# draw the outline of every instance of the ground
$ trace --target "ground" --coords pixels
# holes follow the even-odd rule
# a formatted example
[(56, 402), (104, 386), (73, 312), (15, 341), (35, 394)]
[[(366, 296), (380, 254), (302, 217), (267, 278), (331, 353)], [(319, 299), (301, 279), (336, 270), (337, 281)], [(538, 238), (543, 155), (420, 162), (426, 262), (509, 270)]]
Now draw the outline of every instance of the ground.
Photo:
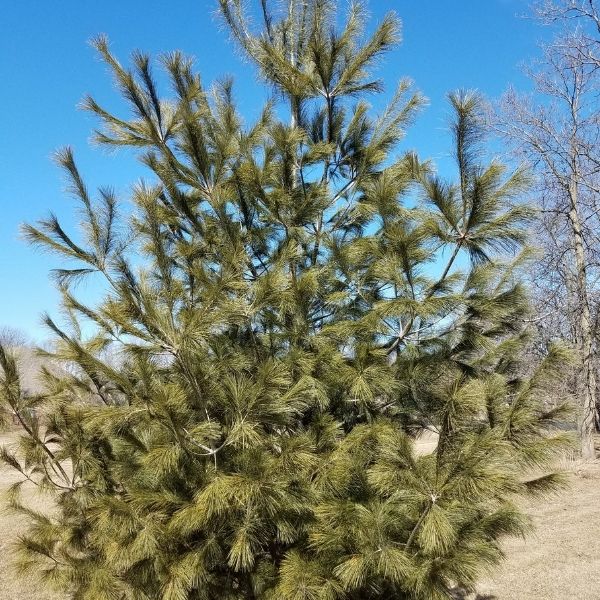
[[(23, 527), (23, 522), (17, 517), (0, 508), (0, 600), (63, 600), (65, 597), (47, 590), (44, 586), (30, 577), (18, 578), (14, 571), (11, 561), (13, 555), (12, 546)], [(4, 492), (11, 484), (18, 480), (18, 474), (0, 466), (0, 493)], [(44, 499), (35, 493), (32, 487), (25, 488), (25, 494), (33, 507), (40, 508), (44, 507)], [(0, 435), (0, 446), (12, 442), (15, 436)], [(4, 504), (4, 498), (0, 497), (0, 507)]]
[(525, 539), (509, 539), (504, 544), (507, 559), (497, 574), (480, 585), (477, 600), (600, 600), (600, 461), (591, 463), (566, 465), (571, 472), (571, 486), (556, 498), (526, 503), (525, 509), (533, 518), (536, 531)]
[[(554, 498), (527, 503), (524, 508), (532, 517), (537, 530), (524, 540), (511, 538), (504, 543), (507, 560), (496, 574), (480, 584), (477, 596), (470, 596), (468, 600), (600, 600), (600, 461), (588, 463), (565, 462), (565, 470), (570, 472), (570, 488)], [(23, 524), (12, 515), (0, 511), (0, 600), (63, 600), (62, 596), (49, 592), (30, 578), (17, 580), (10, 565), (12, 552), (11, 547)], [(4, 470), (0, 472), (0, 491), (4, 491), (16, 478), (12, 473)], [(31, 490), (26, 490), (31, 501), (39, 506), (42, 500)], [(11, 439), (0, 436), (0, 445)]]

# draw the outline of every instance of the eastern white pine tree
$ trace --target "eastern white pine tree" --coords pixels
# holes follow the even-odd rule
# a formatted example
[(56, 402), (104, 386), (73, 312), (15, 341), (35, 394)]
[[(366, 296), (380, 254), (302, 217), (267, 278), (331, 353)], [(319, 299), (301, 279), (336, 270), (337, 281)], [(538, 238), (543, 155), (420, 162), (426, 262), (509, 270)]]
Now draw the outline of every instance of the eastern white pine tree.
[[(517, 202), (528, 176), (483, 159), (478, 96), (466, 93), (451, 94), (457, 182), (444, 181), (412, 154), (397, 154), (402, 134), (423, 101), (402, 81), (386, 112), (374, 117), (365, 98), (382, 87), (371, 75), (375, 61), (398, 41), (398, 22), (388, 15), (371, 36), (363, 35), (364, 12), (354, 4), (340, 28), (333, 1), (289, 0), (281, 15), (262, 2), (264, 29), (254, 34), (240, 3), (222, 1), (222, 12), (236, 39), (276, 94), (255, 123), (244, 125), (229, 82), (206, 89), (187, 58), (176, 52), (162, 58), (175, 95), (163, 100), (145, 54), (134, 53), (131, 69), (121, 66), (102, 37), (95, 42), (132, 110), (129, 116), (114, 116), (89, 97), (84, 105), (100, 118), (99, 144), (134, 148), (151, 174), (132, 191), (133, 213), (120, 215), (111, 190), (89, 193), (69, 149), (58, 154), (83, 217), (80, 238), (67, 233), (53, 215), (24, 230), (30, 241), (72, 262), (55, 271), (68, 323), (45, 318), (57, 341), (52, 357), (70, 367), (63, 373), (46, 373), (46, 392), (33, 396), (22, 393), (15, 361), (8, 350), (0, 351), (2, 406), (23, 424), (17, 448), (3, 450), (3, 460), (50, 496), (55, 508), (43, 515), (24, 506), (16, 485), (10, 503), (30, 523), (20, 542), (21, 566), (82, 600), (336, 600), (448, 598), (455, 585), (471, 589), (479, 576), (501, 559), (500, 538), (526, 531), (527, 520), (513, 502), (519, 494), (544, 492), (560, 482), (554, 474), (538, 474), (568, 441), (551, 429), (563, 408), (545, 409), (544, 394), (562, 359), (560, 349), (550, 349), (546, 361), (526, 379), (519, 375), (518, 356), (528, 337), (522, 322), (528, 306), (517, 276), (530, 212)], [(96, 306), (78, 301), (76, 282), (85, 277), (103, 277), (109, 290)], [(415, 452), (415, 438), (426, 429), (440, 436), (433, 454)]]

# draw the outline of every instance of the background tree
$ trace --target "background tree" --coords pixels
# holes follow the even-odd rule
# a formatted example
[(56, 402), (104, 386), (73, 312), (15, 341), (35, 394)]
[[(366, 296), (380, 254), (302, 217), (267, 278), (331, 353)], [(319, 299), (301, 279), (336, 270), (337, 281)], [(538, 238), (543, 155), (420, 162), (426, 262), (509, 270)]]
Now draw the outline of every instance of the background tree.
[[(174, 89), (174, 98), (161, 97), (146, 55), (134, 53), (132, 69), (121, 66), (102, 37), (95, 42), (131, 109), (131, 116), (114, 116), (88, 97), (85, 104), (103, 123), (95, 138), (104, 145), (134, 147), (151, 174), (132, 191), (133, 214), (120, 216), (110, 189), (90, 195), (69, 149), (57, 154), (82, 214), (82, 236), (75, 238), (53, 216), (24, 228), (28, 240), (72, 262), (55, 271), (68, 322), (45, 321), (57, 340), (53, 358), (78, 367), (60, 375), (47, 372), (44, 393), (24, 399), (13, 355), (0, 351), (2, 403), (21, 416), (24, 433), (16, 450), (4, 449), (3, 460), (55, 499), (57, 511), (43, 515), (21, 504), (17, 484), (11, 506), (27, 516), (30, 527), (21, 540), (22, 564), (80, 599), (134, 600), (448, 598), (456, 585), (472, 589), (478, 577), (501, 559), (500, 537), (527, 531), (527, 520), (513, 502), (516, 495), (542, 493), (561, 483), (557, 474), (538, 475), (569, 442), (552, 428), (564, 407), (545, 407), (546, 389), (559, 374), (564, 352), (555, 346), (529, 377), (519, 376), (518, 355), (527, 342), (527, 301), (518, 276), (528, 254), (522, 251), (531, 212), (517, 201), (529, 183), (527, 173), (485, 160), (480, 98), (470, 93), (451, 94), (457, 182), (441, 180), (429, 165), (397, 147), (421, 100), (404, 81), (385, 112), (375, 118), (364, 97), (382, 86), (370, 74), (375, 60), (398, 40), (398, 21), (388, 16), (370, 37), (363, 34), (364, 11), (354, 4), (341, 27), (333, 2), (291, 0), (280, 14), (261, 2), (264, 29), (252, 33), (241, 3), (222, 4), (227, 22), (276, 94), (255, 124), (244, 126), (229, 81), (204, 89), (189, 60), (176, 52), (161, 59)], [(110, 290), (96, 306), (77, 300), (77, 281), (102, 276)], [(428, 428), (439, 436), (435, 452), (420, 456), (413, 439)], [(25, 409), (35, 404), (43, 418), (33, 426)], [(103, 359), (106, 348), (119, 349), (119, 361)]]
[(23, 331), (13, 327), (7, 326), (0, 326), (0, 343), (6, 347), (19, 347), (31, 345), (31, 342)]
[(541, 200), (543, 233), (540, 239), (544, 254), (534, 282), (540, 289), (540, 325), (551, 331), (554, 337), (562, 335), (576, 344), (580, 357), (577, 391), (580, 402), (579, 428), (584, 458), (595, 457), (594, 438), (597, 422), (596, 357), (598, 314), (598, 216), (599, 165), (600, 121), (596, 107), (600, 81), (597, 73), (598, 63), (596, 59), (597, 41), (584, 28), (570, 28), (569, 18), (595, 11), (593, 3), (569, 2), (559, 4), (545, 4), (540, 7), (540, 14), (550, 20), (562, 19), (563, 26), (554, 41), (543, 48), (543, 58), (529, 72), (540, 101), (509, 92), (503, 99), (500, 129), (535, 167), (539, 177), (538, 193)]

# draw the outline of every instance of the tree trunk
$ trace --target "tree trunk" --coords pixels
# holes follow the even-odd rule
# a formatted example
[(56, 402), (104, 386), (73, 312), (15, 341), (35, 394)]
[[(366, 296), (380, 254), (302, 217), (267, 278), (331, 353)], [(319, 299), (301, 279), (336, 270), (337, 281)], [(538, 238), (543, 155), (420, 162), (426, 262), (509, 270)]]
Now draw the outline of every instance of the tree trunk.
[(579, 379), (579, 386), (581, 398), (579, 421), (579, 432), (581, 443), (581, 454), (584, 459), (595, 459), (594, 439), (596, 416), (596, 381), (593, 360), (593, 337), (588, 295), (585, 252), (578, 205), (578, 184), (574, 177), (569, 186), (569, 199), (570, 203), (569, 218), (572, 229), (576, 268), (577, 303), (578, 343), (582, 370)]

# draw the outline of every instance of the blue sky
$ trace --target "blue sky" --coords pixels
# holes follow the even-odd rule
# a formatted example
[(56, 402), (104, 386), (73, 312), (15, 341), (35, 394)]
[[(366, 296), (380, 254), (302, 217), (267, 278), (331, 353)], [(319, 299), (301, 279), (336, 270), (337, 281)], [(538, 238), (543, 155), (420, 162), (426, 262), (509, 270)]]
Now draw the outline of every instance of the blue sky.
[[(86, 41), (99, 33), (108, 34), (114, 51), (124, 63), (130, 51), (137, 48), (154, 54), (177, 49), (196, 57), (197, 67), (206, 83), (225, 75), (234, 75), (240, 107), (251, 117), (261, 106), (255, 74), (240, 59), (214, 16), (215, 0), (102, 0), (62, 0), (58, 2), (23, 0), (4, 3), (2, 14), (3, 34), (0, 38), (0, 113), (3, 125), (0, 146), (0, 201), (3, 207), (0, 222), (0, 324), (20, 328), (39, 341), (46, 335), (40, 327), (40, 314), (45, 311), (57, 314), (57, 296), (47, 275), (50, 268), (57, 266), (55, 258), (38, 253), (19, 239), (19, 224), (43, 217), (52, 209), (67, 225), (73, 225), (72, 202), (63, 192), (62, 176), (50, 159), (54, 150), (68, 144), (74, 148), (80, 167), (90, 186), (112, 185), (126, 204), (129, 187), (145, 172), (132, 158), (122, 153), (108, 153), (90, 145), (89, 140), (95, 121), (76, 107), (83, 95), (90, 92), (102, 105), (119, 111), (120, 101), (104, 66)], [(491, 98), (499, 96), (509, 84), (525, 90), (528, 84), (518, 65), (536, 55), (537, 45), (545, 32), (534, 22), (521, 17), (527, 10), (528, 0), (369, 0), (373, 24), (387, 11), (396, 10), (403, 22), (403, 44), (388, 57), (378, 72), (391, 92), (399, 78), (409, 76), (431, 102), (405, 140), (405, 146), (443, 163), (448, 150), (446, 92), (458, 88), (476, 88)], [(94, 288), (83, 293), (93, 297)]]

